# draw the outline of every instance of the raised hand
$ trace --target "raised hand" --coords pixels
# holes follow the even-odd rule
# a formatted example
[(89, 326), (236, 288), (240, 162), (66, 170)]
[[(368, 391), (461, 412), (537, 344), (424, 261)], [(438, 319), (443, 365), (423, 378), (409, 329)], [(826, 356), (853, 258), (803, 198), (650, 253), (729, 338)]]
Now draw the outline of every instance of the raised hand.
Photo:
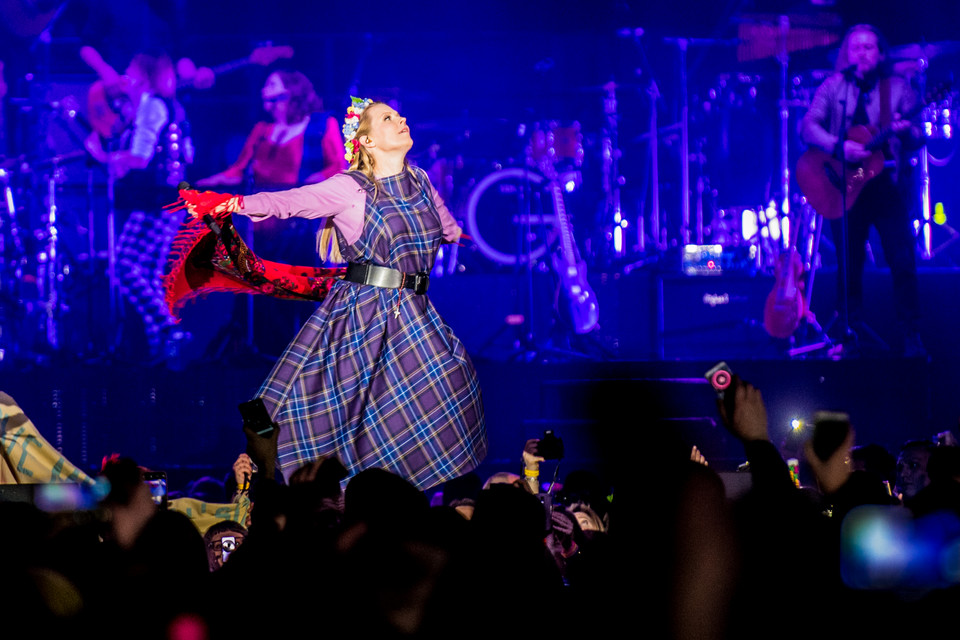
[(767, 414), (761, 392), (750, 384), (735, 376), (735, 398), (733, 415), (728, 417), (725, 405), (722, 401), (718, 400), (718, 409), (724, 423), (733, 434), (743, 441), (769, 440)]

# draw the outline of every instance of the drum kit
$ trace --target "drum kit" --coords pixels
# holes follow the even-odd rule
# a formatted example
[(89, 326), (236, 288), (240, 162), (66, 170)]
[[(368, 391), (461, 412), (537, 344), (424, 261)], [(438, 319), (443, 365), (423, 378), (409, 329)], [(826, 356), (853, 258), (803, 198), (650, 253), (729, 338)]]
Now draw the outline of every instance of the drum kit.
[[(594, 208), (601, 213), (576, 220), (587, 260), (595, 270), (615, 269), (633, 256), (664, 252), (674, 245), (712, 243), (742, 250), (754, 270), (773, 272), (779, 253), (789, 245), (790, 224), (812, 229), (812, 213), (804, 209), (806, 201), (793, 180), (793, 168), (803, 146), (799, 138), (799, 121), (810, 105), (816, 90), (834, 71), (823, 68), (826, 56), (802, 58), (820, 62), (809, 68), (798, 68), (797, 55), (841, 43), (842, 26), (835, 16), (746, 15), (737, 19), (737, 38), (729, 40), (668, 38), (680, 59), (680, 121), (664, 125), (652, 108), (650, 129), (630, 142), (646, 144), (651, 187), (648, 202), (631, 203), (629, 217), (622, 209), (620, 189), (625, 182), (617, 164), (622, 155), (618, 133), (617, 84), (602, 85), (603, 127), (599, 133), (585, 136), (578, 122), (547, 119), (513, 126), (525, 152), (513, 155), (510, 162), (479, 163), (484, 169), (461, 183), (462, 194), (450, 196), (487, 267), (512, 267), (542, 260), (558, 239), (557, 217), (547, 192), (551, 182), (542, 169), (545, 159), (552, 167), (565, 195), (582, 193), (585, 172), (599, 177), (600, 192), (580, 196), (601, 201)], [(952, 156), (958, 116), (957, 92), (948, 92), (926, 106), (921, 121), (928, 144), (918, 158), (923, 194), (918, 232), (923, 258), (932, 257), (928, 231), (932, 220), (928, 166), (943, 166)], [(943, 42), (894, 48), (889, 55), (897, 72), (910, 78), (922, 96), (931, 58), (960, 52), (960, 43)], [(686, 71), (686, 56), (696, 47), (734, 47), (743, 70), (717, 73), (694, 89)], [(666, 136), (680, 139), (679, 163), (680, 203), (660, 203), (659, 174), (665, 166), (656, 153)], [(445, 266), (447, 274), (464, 270), (464, 251), (459, 251), (458, 264)], [(653, 85), (651, 104), (660, 97)]]
[(35, 357), (39, 359), (50, 355), (61, 347), (60, 318), (67, 308), (63, 291), (73, 276), (73, 268), (63, 249), (64, 230), (59, 213), (59, 197), (64, 165), (83, 156), (76, 153), (29, 162), (22, 158), (6, 160), (0, 166), (0, 188), (4, 192), (0, 209), (0, 311), (3, 321), (0, 325), (0, 360), (12, 357)]
[(548, 164), (556, 170), (556, 178), (565, 193), (572, 193), (581, 187), (583, 181), (581, 171), (584, 155), (580, 125), (576, 122), (561, 124), (555, 120), (533, 125), (525, 150), (525, 166), (501, 168), (478, 180), (469, 193), (464, 211), (467, 230), (484, 256), (498, 265), (510, 266), (541, 260), (557, 237), (558, 222), (549, 197), (542, 193), (549, 182), (538, 168)]
[[(81, 148), (85, 122), (74, 98), (68, 96), (55, 99), (13, 98), (8, 100), (19, 118), (30, 153), (0, 160), (0, 364), (14, 362), (19, 365), (42, 364), (62, 353), (91, 357), (108, 350), (107, 344), (93, 345), (95, 333), (107, 343), (105, 314), (96, 309), (107, 306), (95, 293), (101, 287), (106, 298), (112, 273), (107, 265), (109, 249), (100, 247), (103, 222), (97, 214), (104, 172), (87, 163), (88, 153)], [(75, 330), (82, 323), (87, 331)]]

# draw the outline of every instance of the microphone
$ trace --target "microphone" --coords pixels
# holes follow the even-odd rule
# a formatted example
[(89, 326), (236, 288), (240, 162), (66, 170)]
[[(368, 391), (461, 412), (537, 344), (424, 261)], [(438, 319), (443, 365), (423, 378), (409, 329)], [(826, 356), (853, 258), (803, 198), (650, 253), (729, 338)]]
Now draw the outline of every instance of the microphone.
[(839, 72), (846, 77), (850, 77), (852, 73), (856, 70), (858, 65), (855, 63), (849, 65)]
[(192, 190), (192, 187), (189, 182), (188, 182), (184, 180), (178, 183), (177, 189), (180, 190)]

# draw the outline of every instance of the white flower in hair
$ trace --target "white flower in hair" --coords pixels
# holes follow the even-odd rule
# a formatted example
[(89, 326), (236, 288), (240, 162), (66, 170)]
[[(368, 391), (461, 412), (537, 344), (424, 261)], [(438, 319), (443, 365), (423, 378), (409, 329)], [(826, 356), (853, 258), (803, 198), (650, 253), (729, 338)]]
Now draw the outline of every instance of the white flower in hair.
[(351, 96), (351, 104), (347, 109), (347, 111), (342, 128), (342, 132), (345, 139), (344, 147), (346, 148), (345, 159), (350, 163), (359, 151), (359, 144), (355, 137), (359, 126), (360, 116), (363, 112), (373, 101), (370, 99), (363, 99)]

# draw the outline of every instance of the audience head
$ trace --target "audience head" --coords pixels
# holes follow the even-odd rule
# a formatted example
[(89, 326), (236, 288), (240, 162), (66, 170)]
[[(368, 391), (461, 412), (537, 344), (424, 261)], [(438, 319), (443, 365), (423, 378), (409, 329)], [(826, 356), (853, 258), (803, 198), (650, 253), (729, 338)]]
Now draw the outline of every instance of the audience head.
[(509, 472), (501, 471), (493, 474), (485, 481), (482, 488), (485, 490), (497, 484), (506, 484), (518, 486), (521, 481), (521, 477), (517, 474)]
[(206, 532), (203, 537), (208, 560), (209, 570), (214, 571), (222, 567), (232, 553), (242, 545), (247, 535), (247, 529), (239, 523), (229, 520), (225, 520), (212, 525)]
[(351, 479), (347, 485), (344, 496), (344, 518), (351, 523), (363, 523), (370, 527), (385, 528), (391, 530), (406, 530), (417, 525), (429, 509), (429, 501), (426, 495), (400, 476), (380, 468), (371, 468), (360, 472)]
[(902, 446), (897, 460), (896, 471), (896, 492), (902, 495), (905, 501), (911, 499), (930, 482), (927, 469), (931, 454), (935, 449), (935, 445), (928, 441), (910, 441)]
[(297, 71), (279, 70), (270, 74), (267, 78), (261, 92), (264, 108), (274, 121), (283, 123), (294, 124), (302, 121), (313, 113), (322, 110), (322, 103), (317, 95), (311, 82), (303, 73)]
[(865, 471), (893, 484), (895, 480), (897, 463), (895, 458), (882, 446), (877, 443), (854, 447), (851, 451), (851, 471)]
[(472, 517), (477, 496), (483, 487), (480, 477), (472, 472), (453, 479), (445, 483), (442, 490), (442, 505), (454, 508), (459, 514), (467, 519)]

